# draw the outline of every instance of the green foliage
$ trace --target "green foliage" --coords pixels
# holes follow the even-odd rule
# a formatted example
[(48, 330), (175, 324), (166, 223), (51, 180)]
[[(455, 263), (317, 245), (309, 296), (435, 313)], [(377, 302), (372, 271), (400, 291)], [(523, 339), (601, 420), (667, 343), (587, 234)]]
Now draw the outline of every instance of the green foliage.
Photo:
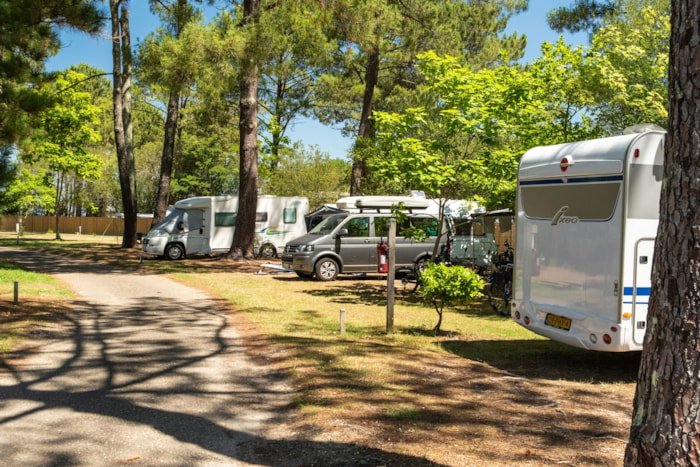
[(274, 172), (261, 170), (261, 190), (263, 194), (273, 194), (279, 196), (305, 196), (309, 198), (312, 209), (327, 203), (334, 203), (346, 191), (349, 181), (350, 165), (347, 160), (335, 159), (313, 147), (306, 147), (299, 143), (295, 143), (291, 149), (283, 149), (280, 153), (278, 164)]
[(594, 35), (587, 59), (588, 88), (595, 97), (596, 104), (593, 110), (597, 122), (607, 134), (618, 134), (626, 127), (640, 123), (652, 123), (663, 127), (667, 127), (668, 87), (668, 54), (670, 30), (669, 0), (622, 0), (620, 13), (611, 17)]
[(19, 169), (17, 175), (7, 187), (3, 194), (3, 211), (8, 212), (16, 212), (25, 217), (35, 211), (40, 212), (53, 212), (53, 206), (55, 201), (53, 187), (52, 189), (51, 178), (44, 169), (37, 169), (33, 172), (26, 168)]
[(45, 60), (59, 51), (60, 45), (56, 27), (71, 27), (93, 34), (99, 32), (102, 22), (97, 0), (60, 1), (56, 0), (0, 0), (0, 55), (2, 62), (0, 69), (0, 142), (13, 143), (21, 136), (31, 132), (34, 115), (51, 104), (52, 98), (41, 91), (41, 84), (48, 78), (43, 72)]
[(568, 31), (572, 32), (587, 31), (592, 33), (599, 29), (606, 16), (615, 12), (617, 8), (615, 0), (576, 0), (573, 6), (567, 7), (560, 7), (549, 11), (547, 15), (547, 20), (550, 27), (558, 32)]
[(440, 331), (443, 315), (443, 309), (446, 305), (466, 302), (482, 296), (482, 291), (485, 284), (483, 279), (474, 271), (470, 269), (456, 266), (449, 266), (442, 263), (428, 263), (420, 276), (420, 288), (424, 301), (433, 305), (439, 317), (438, 322), (433, 330), (436, 334)]

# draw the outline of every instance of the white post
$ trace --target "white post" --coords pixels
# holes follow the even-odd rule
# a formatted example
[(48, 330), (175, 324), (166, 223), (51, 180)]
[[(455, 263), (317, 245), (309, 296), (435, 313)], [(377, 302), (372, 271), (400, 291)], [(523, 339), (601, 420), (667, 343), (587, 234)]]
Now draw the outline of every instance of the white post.
[(344, 309), (340, 309), (340, 335), (344, 335), (346, 330), (345, 322), (346, 314), (346, 310)]

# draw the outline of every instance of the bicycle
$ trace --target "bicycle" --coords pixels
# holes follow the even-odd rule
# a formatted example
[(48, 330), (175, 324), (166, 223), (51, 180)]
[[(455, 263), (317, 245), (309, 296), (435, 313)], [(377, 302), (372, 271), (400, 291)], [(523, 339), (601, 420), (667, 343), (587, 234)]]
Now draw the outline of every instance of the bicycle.
[(487, 278), (488, 285), (487, 292), (489, 303), (494, 311), (502, 315), (506, 316), (510, 315), (510, 302), (512, 298), (512, 264), (508, 264), (504, 266), (501, 266)]
[(489, 303), (494, 311), (502, 315), (506, 316), (510, 315), (510, 302), (512, 298), (513, 248), (506, 242), (506, 250), (497, 256), (498, 260), (495, 266), (497, 268), (487, 278), (488, 287), (487, 292)]

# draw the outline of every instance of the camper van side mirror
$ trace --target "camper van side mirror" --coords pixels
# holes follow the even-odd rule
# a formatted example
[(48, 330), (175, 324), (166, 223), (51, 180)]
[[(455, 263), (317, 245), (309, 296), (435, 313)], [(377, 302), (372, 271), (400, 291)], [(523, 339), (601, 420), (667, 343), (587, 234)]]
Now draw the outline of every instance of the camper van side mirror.
[(344, 236), (347, 236), (349, 233), (347, 228), (342, 228), (344, 229), (339, 230), (336, 235), (335, 237), (338, 238), (340, 238)]
[(178, 230), (184, 230), (184, 223), (181, 221), (177, 223), (177, 226)]

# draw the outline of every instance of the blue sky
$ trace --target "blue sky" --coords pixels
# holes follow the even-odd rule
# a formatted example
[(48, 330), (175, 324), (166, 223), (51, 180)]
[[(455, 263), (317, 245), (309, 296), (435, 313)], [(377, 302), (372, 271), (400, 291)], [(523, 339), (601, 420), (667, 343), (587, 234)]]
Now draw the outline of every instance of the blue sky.
[[(101, 38), (92, 38), (85, 34), (66, 32), (60, 34), (63, 46), (60, 52), (47, 62), (47, 69), (52, 70), (66, 69), (71, 65), (83, 62), (104, 70), (111, 70), (111, 45), (106, 34)], [(526, 34), (528, 42), (523, 61), (527, 62), (539, 56), (541, 42), (555, 42), (560, 35), (548, 28), (546, 21), (546, 11), (561, 6), (569, 6), (574, 0), (531, 0), (527, 11), (512, 18), (507, 31)], [(304, 119), (294, 123), (288, 136), (294, 141), (300, 140), (307, 145), (316, 145), (321, 150), (330, 154), (334, 157), (344, 157), (352, 142), (342, 137), (340, 131), (324, 126), (313, 120)], [(132, 43), (136, 44), (157, 26), (158, 20), (149, 12), (147, 0), (131, 0), (130, 22), (132, 34)], [(564, 35), (565, 41), (571, 44), (587, 44), (587, 35), (584, 33)]]

